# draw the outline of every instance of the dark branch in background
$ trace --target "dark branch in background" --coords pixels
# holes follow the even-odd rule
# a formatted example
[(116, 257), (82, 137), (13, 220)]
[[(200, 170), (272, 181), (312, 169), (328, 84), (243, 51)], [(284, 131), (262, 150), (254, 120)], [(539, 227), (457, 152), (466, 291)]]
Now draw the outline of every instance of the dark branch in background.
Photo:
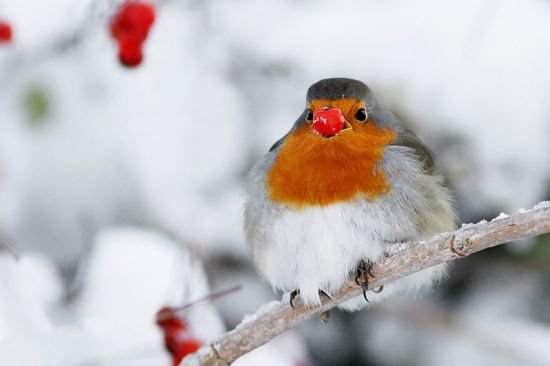
[(57, 35), (52, 39), (39, 44), (33, 44), (32, 48), (17, 50), (7, 56), (4, 65), (0, 65), (0, 70), (4, 71), (0, 75), (0, 85), (4, 87), (19, 74), (30, 67), (36, 67), (36, 65), (63, 54), (79, 45), (90, 33), (94, 27), (99, 26), (107, 27), (107, 19), (115, 10), (118, 5), (123, 0), (92, 0), (87, 11), (81, 22), (74, 28)]
[[(476, 224), (465, 225), (457, 231), (439, 234), (426, 241), (405, 244), (401, 246), (402, 250), (384, 259), (373, 267), (374, 278), (369, 283), (370, 287), (374, 288), (429, 267), (467, 256), (485, 249), (523, 238), (550, 232), (550, 202), (542, 202), (529, 211), (523, 210), (509, 216), (501, 215), (490, 222), (483, 221)], [(239, 324), (235, 329), (227, 333), (211, 344), (203, 347), (194, 354), (188, 356), (182, 361), (182, 366), (218, 366), (227, 365), (243, 355), (266, 343), (278, 335), (316, 314), (330, 309), (340, 303), (361, 294), (362, 289), (352, 279), (331, 299), (323, 297), (321, 306), (317, 308), (306, 308), (298, 297), (294, 303), (295, 309), (290, 308), (287, 300), (272, 302), (264, 305), (253, 315)]]

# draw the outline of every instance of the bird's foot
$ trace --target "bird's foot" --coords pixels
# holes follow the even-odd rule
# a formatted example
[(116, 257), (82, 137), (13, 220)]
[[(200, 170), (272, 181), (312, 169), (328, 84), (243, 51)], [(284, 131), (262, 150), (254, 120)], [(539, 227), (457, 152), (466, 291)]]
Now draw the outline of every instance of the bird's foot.
[[(320, 315), (321, 320), (325, 323), (327, 323), (330, 317), (330, 311), (328, 310), (321, 312)], [(323, 290), (319, 289), (319, 294), (322, 296), (324, 296), (330, 299), (333, 299), (333, 297)]]
[[(300, 294), (300, 289), (295, 289), (297, 290), (293, 290), (290, 294), (289, 304), (293, 309), (295, 308), (294, 301), (296, 297)], [(328, 322), (330, 315), (329, 309), (320, 313), (320, 317), (323, 322), (326, 323)], [(333, 297), (323, 290), (319, 289), (319, 293), (321, 296), (325, 296), (330, 299)]]
[(299, 289), (294, 289), (290, 294), (290, 298), (289, 302), (290, 306), (294, 309), (295, 308), (294, 303), (295, 298), (299, 295), (300, 291)]
[(372, 263), (368, 261), (362, 260), (358, 263), (355, 281), (357, 285), (362, 287), (364, 299), (369, 303), (366, 293), (368, 289), (369, 279), (369, 274), (372, 278)]
[(382, 292), (384, 288), (384, 285), (381, 285), (375, 289), (371, 290), (376, 293), (377, 293), (377, 294)]
[[(369, 283), (369, 276), (374, 278), (372, 271), (373, 263), (369, 261), (361, 260), (358, 265), (356, 274), (355, 281), (357, 285), (361, 286), (363, 291), (363, 295), (366, 301), (369, 302), (366, 294), (368, 289)], [(383, 285), (373, 290), (373, 292), (378, 293), (383, 292)]]

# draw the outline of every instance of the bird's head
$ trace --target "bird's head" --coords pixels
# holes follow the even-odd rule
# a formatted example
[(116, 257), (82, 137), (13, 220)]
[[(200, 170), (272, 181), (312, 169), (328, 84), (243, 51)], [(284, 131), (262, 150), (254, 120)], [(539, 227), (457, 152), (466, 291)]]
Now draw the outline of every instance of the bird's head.
[(341, 78), (334, 78), (332, 79), (324, 79), (312, 85), (307, 92), (307, 107), (303, 114), (304, 122), (311, 127), (311, 132), (324, 138), (328, 138), (349, 133), (361, 128), (368, 119), (367, 106), (367, 101), (369, 94), (369, 89), (365, 84), (357, 80)]
[[(372, 94), (365, 84), (357, 80), (341, 78), (323, 79), (308, 88), (306, 107), (288, 134), (272, 147), (276, 157), (267, 177), (267, 184), (270, 200), (296, 207), (303, 207), (311, 205), (323, 205), (351, 200), (359, 195), (374, 199), (388, 192), (390, 188), (385, 178), (383, 168), (380, 164), (384, 149), (396, 138), (396, 132), (387, 126), (382, 126), (376, 117), (380, 111)], [(374, 112), (369, 117), (369, 111)]]

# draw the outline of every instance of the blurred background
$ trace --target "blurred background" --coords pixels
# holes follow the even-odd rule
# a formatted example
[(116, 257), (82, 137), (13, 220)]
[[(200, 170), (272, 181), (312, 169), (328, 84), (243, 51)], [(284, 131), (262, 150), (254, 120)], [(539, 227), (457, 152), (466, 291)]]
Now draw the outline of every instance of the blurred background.
[[(525, 208), (550, 197), (550, 0), (383, 1), (239, 0), (161, 0), (153, 2), (157, 16), (143, 47), (144, 60), (135, 68), (121, 66), (109, 25), (121, 2), (113, 0), (0, 0), (0, 21), (9, 24), (14, 34), (0, 43), (0, 363), (8, 365), (96, 366), (111, 365), (171, 365), (153, 316), (162, 305), (182, 305), (208, 293), (241, 284), (242, 291), (184, 313), (194, 335), (206, 343), (269, 300), (280, 298), (256, 276), (242, 234), (243, 179), (248, 169), (289, 128), (304, 107), (306, 87), (321, 78), (341, 76), (365, 80), (376, 95), (432, 147), (454, 193), (460, 222), (472, 222)], [(455, 263), (446, 282), (418, 297), (398, 297), (356, 314), (333, 313), (328, 325), (312, 318), (234, 365), (407, 365), (550, 365), (550, 236), (544, 236), (488, 250)]]

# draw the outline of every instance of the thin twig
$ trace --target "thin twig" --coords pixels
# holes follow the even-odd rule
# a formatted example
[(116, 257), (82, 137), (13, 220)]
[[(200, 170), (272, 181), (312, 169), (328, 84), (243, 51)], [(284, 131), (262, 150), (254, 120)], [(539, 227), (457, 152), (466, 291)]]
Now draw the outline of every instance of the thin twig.
[[(530, 210), (523, 210), (510, 216), (502, 215), (490, 222), (483, 221), (477, 224), (465, 225), (457, 231), (439, 234), (426, 241), (409, 243), (403, 246), (405, 249), (381, 261), (372, 268), (374, 277), (369, 283), (370, 288), (374, 288), (429, 267), (470, 255), (479, 251), (518, 239), (550, 232), (550, 202), (542, 202)], [(266, 343), (278, 335), (316, 314), (330, 309), (338, 304), (361, 294), (362, 289), (351, 279), (330, 299), (323, 296), (321, 307), (307, 309), (297, 297), (294, 309), (289, 306), (288, 301), (274, 301), (263, 306), (253, 315), (211, 344), (203, 347), (193, 354), (186, 357), (182, 362), (181, 366), (218, 366), (227, 365), (243, 355)]]
[(181, 313), (190, 309), (198, 305), (214, 301), (218, 299), (240, 290), (242, 286), (241, 285), (237, 285), (227, 289), (223, 290), (213, 293), (211, 293), (203, 297), (181, 306), (175, 307), (171, 307), (169, 312), (160, 312), (156, 315), (155, 320), (157, 322), (166, 320), (171, 319), (177, 314)]

